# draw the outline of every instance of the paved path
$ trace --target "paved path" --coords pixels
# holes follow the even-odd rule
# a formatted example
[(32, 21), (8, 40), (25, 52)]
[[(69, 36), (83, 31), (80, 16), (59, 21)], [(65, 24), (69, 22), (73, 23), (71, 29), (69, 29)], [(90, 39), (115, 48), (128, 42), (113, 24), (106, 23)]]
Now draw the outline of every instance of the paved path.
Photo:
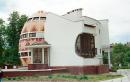
[(90, 81), (77, 81), (79, 80), (75, 81), (70, 81), (72, 80), (68, 81), (2, 81), (5, 82), (92, 82)]
[(118, 74), (126, 75), (128, 78), (130, 82), (130, 69), (120, 69), (118, 70), (117, 71)]

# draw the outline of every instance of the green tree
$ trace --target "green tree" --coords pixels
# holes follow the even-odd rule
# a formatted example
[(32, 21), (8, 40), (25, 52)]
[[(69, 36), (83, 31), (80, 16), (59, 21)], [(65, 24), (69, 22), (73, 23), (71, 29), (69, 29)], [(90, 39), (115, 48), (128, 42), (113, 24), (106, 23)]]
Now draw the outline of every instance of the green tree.
[(118, 43), (119, 44), (116, 43), (113, 47), (112, 52), (112, 56), (111, 54), (112, 60), (112, 64), (115, 66), (120, 66), (118, 65), (124, 66), (128, 66), (130, 63), (130, 47), (124, 44)]
[(3, 36), (4, 38), (3, 34), (3, 30), (5, 26), (4, 23), (3, 19), (0, 18), (0, 59), (1, 57), (0, 61), (0, 65), (4, 64), (3, 63), (3, 58), (4, 46), (4, 41)]
[(0, 55), (2, 55), (3, 51), (3, 47), (4, 43), (3, 38), (3, 34), (4, 22), (1, 18), (0, 20)]
[(20, 64), (20, 61), (18, 53), (18, 47), (20, 35), (21, 30), (23, 26), (27, 19), (27, 16), (25, 15), (21, 15), (21, 17), (17, 11), (13, 11), (15, 12), (11, 13), (9, 18), (8, 19), (9, 23), (6, 28), (5, 32), (6, 40), (6, 46), (4, 54), (5, 57), (4, 58), (6, 59), (5, 64), (16, 65)]

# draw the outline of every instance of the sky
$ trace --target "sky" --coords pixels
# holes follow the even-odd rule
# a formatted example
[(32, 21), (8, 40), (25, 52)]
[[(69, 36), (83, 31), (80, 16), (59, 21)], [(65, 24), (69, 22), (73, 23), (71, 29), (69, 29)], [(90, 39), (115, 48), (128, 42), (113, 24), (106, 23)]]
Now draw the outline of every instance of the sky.
[(0, 0), (0, 18), (4, 19), (6, 22), (9, 15), (10, 13), (14, 11), (18, 11), (21, 14), (25, 14), (28, 16), (29, 16), (34, 13), (38, 11), (38, 10), (42, 10), (44, 11), (56, 13), (56, 14), (61, 15), (65, 14), (65, 13), (74, 9), (81, 8), (83, 8), (83, 15), (88, 16), (94, 18), (98, 20), (107, 19), (109, 20), (109, 31), (110, 43), (114, 43), (121, 42), (123, 43), (130, 42), (130, 7), (130, 0)]

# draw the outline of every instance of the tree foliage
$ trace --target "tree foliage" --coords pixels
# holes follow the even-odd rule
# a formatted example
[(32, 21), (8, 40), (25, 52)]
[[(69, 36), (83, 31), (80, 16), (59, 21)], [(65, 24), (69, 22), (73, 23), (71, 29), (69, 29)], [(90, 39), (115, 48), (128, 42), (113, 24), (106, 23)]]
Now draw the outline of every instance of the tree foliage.
[(117, 43), (119, 44), (114, 44), (113, 48), (112, 49), (112, 55), (111, 56), (112, 60), (112, 64), (115, 66), (121, 66), (119, 65), (124, 66), (128, 66), (130, 63), (130, 47), (125, 44)]
[(4, 46), (4, 37), (3, 39), (4, 35), (3, 37), (3, 31), (5, 30), (3, 30), (5, 26), (4, 23), (4, 22), (1, 18), (0, 21), (0, 59), (1, 57), (0, 62), (0, 66), (3, 62), (3, 58)]
[[(2, 59), (2, 63), (0, 64), (15, 65), (19, 65), (20, 63), (20, 61), (18, 53), (18, 47), (20, 35), (21, 30), (23, 26), (27, 19), (27, 16), (25, 15), (21, 15), (16, 11), (12, 12), (9, 16), (8, 20), (8, 24), (7, 24), (2, 28), (0, 28), (0, 38), (2, 37), (4, 39), (0, 39), (1, 42), (0, 45), (0, 52), (1, 56), (0, 58)], [(0, 27), (3, 25), (4, 21), (3, 22), (1, 18), (0, 20)]]

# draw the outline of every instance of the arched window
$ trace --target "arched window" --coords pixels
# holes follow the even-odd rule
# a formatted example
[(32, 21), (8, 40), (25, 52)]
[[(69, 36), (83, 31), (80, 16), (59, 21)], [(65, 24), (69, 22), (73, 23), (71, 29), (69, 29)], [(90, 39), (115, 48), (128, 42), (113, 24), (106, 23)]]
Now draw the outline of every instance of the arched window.
[(94, 36), (91, 34), (85, 33), (81, 33), (83, 34), (79, 34), (76, 40), (75, 47), (75, 52), (80, 56), (86, 58), (91, 58), (95, 57), (96, 53), (95, 43)]

